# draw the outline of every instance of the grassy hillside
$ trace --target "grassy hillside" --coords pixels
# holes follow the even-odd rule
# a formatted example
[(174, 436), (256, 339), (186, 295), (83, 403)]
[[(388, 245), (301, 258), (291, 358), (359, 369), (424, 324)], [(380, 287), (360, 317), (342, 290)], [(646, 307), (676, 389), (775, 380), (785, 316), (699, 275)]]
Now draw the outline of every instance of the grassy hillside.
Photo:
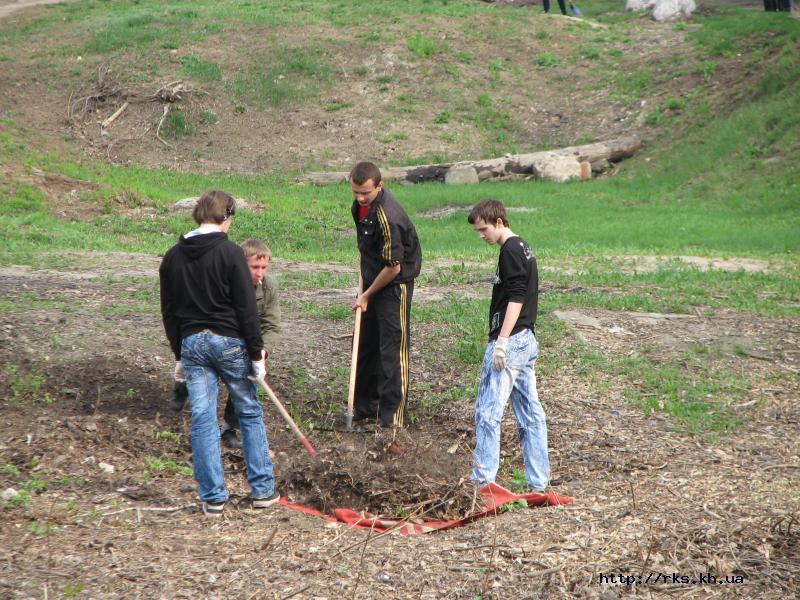
[[(797, 315), (799, 219), (797, 164), (800, 157), (800, 52), (800, 23), (781, 15), (734, 9), (701, 11), (691, 22), (656, 26), (640, 16), (608, 11), (613, 3), (592, 3), (586, 11), (594, 26), (543, 16), (537, 12), (489, 7), (479, 2), (409, 2), (390, 12), (389, 3), (316, 3), (288, 2), (273, 6), (227, 3), (142, 3), (82, 2), (44, 9), (18, 29), (3, 26), (3, 47), (41, 45), (32, 58), (42, 68), (64, 68), (63, 58), (81, 53), (68, 78), (86, 76), (105, 60), (114, 63), (123, 79), (153, 82), (192, 71), (193, 77), (222, 87), (246, 106), (242, 119), (255, 113), (288, 116), (306, 101), (298, 95), (273, 104), (264, 90), (249, 98), (239, 95), (276, 60), (295, 63), (308, 86), (333, 86), (339, 77), (317, 77), (315, 69), (331, 74), (335, 47), (352, 59), (364, 47), (372, 54), (400, 41), (416, 66), (415, 77), (402, 84), (411, 89), (440, 85), (443, 59), (462, 70), (488, 67), (457, 58), (485, 41), (508, 53), (522, 39), (554, 42), (549, 26), (593, 44), (598, 51), (560, 56), (560, 69), (530, 69), (531, 55), (507, 53), (495, 79), (461, 91), (477, 103), (470, 117), (453, 119), (460, 125), (474, 127), (484, 84), (500, 93), (516, 81), (539, 86), (528, 74), (546, 71), (562, 95), (572, 86), (593, 84), (627, 106), (641, 106), (642, 130), (650, 137), (646, 149), (611, 176), (584, 183), (560, 184), (521, 182), (460, 187), (422, 185), (394, 190), (417, 222), (426, 257), (489, 264), (495, 251), (477, 243), (461, 211), (442, 218), (427, 217), (425, 211), (445, 205), (466, 206), (487, 195), (503, 199), (511, 208), (512, 228), (532, 241), (543, 264), (563, 265), (570, 274), (552, 273), (551, 280), (566, 285), (576, 282), (588, 290), (558, 299), (558, 303), (650, 310), (688, 310), (694, 306), (720, 306), (766, 314)], [(118, 165), (81, 155), (78, 138), (32, 128), (19, 109), (5, 109), (2, 124), (0, 158), (4, 169), (0, 259), (6, 264), (60, 263), (60, 253), (72, 249), (161, 253), (191, 224), (187, 216), (169, 211), (173, 201), (216, 186), (263, 205), (263, 209), (238, 216), (234, 238), (266, 237), (277, 256), (310, 261), (354, 263), (348, 188), (293, 185), (286, 171), (260, 175), (208, 173)], [(621, 272), (614, 257), (652, 255), (748, 256), (773, 261), (777, 269), (756, 276), (719, 272), (705, 273), (675, 263), (650, 273)], [(680, 38), (685, 54), (664, 52), (674, 63), (669, 71), (649, 43), (663, 39), (665, 30)], [(401, 127), (408, 127), (438, 101), (427, 91), (414, 111), (393, 113)], [(471, 281), (470, 267), (461, 271), (431, 266), (428, 282)], [(257, 27), (272, 33), (246, 52), (224, 54), (212, 65), (210, 56), (250, 39)], [(582, 84), (558, 78), (557, 72), (587, 59), (593, 63)], [(462, 36), (437, 38), (429, 55), (420, 31), (446, 26)], [(638, 57), (637, 70), (620, 72), (616, 47)], [(169, 51), (191, 46), (198, 60), (173, 60)], [(277, 53), (259, 69), (247, 66), (268, 47)], [(304, 38), (290, 51), (283, 33), (303, 31)], [(589, 291), (600, 286), (633, 288), (613, 295)], [(148, 153), (159, 156), (170, 151), (151, 142)], [(562, 104), (573, 106), (580, 90), (564, 96)], [(368, 8), (380, 27), (358, 17)], [(42, 43), (56, 31), (66, 34), (53, 44)], [(581, 108), (583, 119), (593, 118), (591, 107)], [(0, 63), (7, 71), (20, 57)], [(52, 96), (63, 102), (51, 80)], [(692, 56), (688, 67), (677, 59)], [(33, 86), (38, 74), (27, 74)]]
[[(586, 142), (640, 129), (649, 136), (674, 127), (676, 119), (702, 109), (710, 95), (713, 107), (734, 92), (745, 92), (770, 70), (777, 50), (796, 41), (796, 22), (779, 15), (744, 10), (704, 11), (688, 24), (660, 25), (643, 15), (622, 13), (616, 1), (591, 2), (585, 9), (586, 21), (541, 14), (539, 7), (509, 8), (475, 1), (343, 2), (165, 2), (143, 0), (135, 3), (82, 1), (40, 8), (11, 18), (0, 26), (0, 54), (10, 93), (0, 101), (0, 110), (26, 127), (33, 125), (67, 139), (90, 154), (115, 163), (164, 167), (187, 172), (284, 173), (307, 169), (345, 168), (361, 156), (387, 165), (486, 157)], [(179, 79), (190, 89), (172, 108), (161, 128), (166, 147), (153, 135), (164, 113), (149, 97), (162, 86)], [(102, 135), (98, 124), (126, 100), (133, 101), (123, 116)]]

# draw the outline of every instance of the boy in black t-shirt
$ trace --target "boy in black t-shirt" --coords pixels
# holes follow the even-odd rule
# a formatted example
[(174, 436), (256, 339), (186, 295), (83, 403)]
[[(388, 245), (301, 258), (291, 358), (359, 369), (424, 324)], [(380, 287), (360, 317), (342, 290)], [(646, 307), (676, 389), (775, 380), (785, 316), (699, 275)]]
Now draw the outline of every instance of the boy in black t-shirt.
[(494, 482), (499, 468), (500, 446), (500, 427), (505, 407), (510, 397), (516, 417), (525, 465), (526, 484), (530, 491), (543, 492), (549, 484), (550, 468), (547, 447), (547, 429), (545, 415), (536, 390), (535, 365), (539, 348), (534, 332), (538, 300), (538, 273), (535, 255), (529, 245), (510, 230), (504, 205), (496, 200), (483, 200), (474, 206), (467, 219), (483, 240), (501, 247), (492, 293), (489, 316), (489, 342), (484, 356), (475, 413), (476, 446), (471, 478), (479, 487)]

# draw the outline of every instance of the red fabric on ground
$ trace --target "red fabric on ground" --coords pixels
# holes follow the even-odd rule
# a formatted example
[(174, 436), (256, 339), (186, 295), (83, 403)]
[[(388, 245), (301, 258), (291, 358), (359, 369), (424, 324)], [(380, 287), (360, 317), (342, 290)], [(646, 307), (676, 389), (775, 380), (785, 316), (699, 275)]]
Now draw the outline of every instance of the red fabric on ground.
[(285, 497), (281, 497), (280, 503), (288, 508), (324, 518), (329, 521), (344, 523), (353, 528), (370, 529), (378, 533), (390, 532), (402, 535), (425, 533), (462, 526), (484, 517), (497, 514), (502, 505), (522, 499), (526, 500), (528, 507), (564, 505), (572, 502), (572, 498), (549, 492), (545, 494), (534, 493), (516, 494), (492, 482), (479, 490), (483, 500), (484, 510), (466, 516), (459, 519), (447, 520), (407, 519), (379, 518), (367, 512), (341, 508), (335, 509), (332, 516), (306, 506), (289, 503)]

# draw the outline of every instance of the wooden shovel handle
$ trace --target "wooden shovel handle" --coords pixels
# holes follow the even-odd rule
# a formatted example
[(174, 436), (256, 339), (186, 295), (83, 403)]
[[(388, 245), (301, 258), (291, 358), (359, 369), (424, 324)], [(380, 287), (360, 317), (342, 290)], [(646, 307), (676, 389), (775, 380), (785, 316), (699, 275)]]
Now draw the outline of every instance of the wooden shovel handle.
[(291, 416), (263, 378), (256, 381), (259, 386), (263, 389), (276, 408), (306, 449), (312, 456), (316, 456), (317, 452), (306, 437), (299, 428)]
[[(354, 412), (354, 405), (355, 387), (357, 367), (359, 342), (360, 336), (360, 327), (362, 310), (359, 306), (356, 310), (352, 350), (348, 395), (347, 418), (347, 430), (352, 429), (352, 423)], [(363, 280), (359, 276), (358, 294), (361, 294), (363, 290)]]

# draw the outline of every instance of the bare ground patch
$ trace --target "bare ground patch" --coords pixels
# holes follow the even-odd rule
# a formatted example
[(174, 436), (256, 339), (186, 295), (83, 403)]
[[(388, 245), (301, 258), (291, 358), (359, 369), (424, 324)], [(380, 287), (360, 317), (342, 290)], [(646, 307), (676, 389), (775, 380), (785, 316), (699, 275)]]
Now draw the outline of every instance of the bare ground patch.
[(605, 351), (624, 352), (626, 347), (640, 347), (646, 344), (657, 345), (662, 351), (674, 354), (702, 348), (713, 348), (720, 357), (733, 358), (745, 356), (773, 363), (771, 367), (796, 372), (798, 367), (797, 361), (800, 350), (800, 331), (793, 319), (763, 318), (721, 310), (710, 316), (701, 313), (696, 315), (661, 313), (647, 313), (628, 311), (611, 311), (600, 309), (555, 311), (555, 316), (573, 327), (578, 337), (589, 345)]

